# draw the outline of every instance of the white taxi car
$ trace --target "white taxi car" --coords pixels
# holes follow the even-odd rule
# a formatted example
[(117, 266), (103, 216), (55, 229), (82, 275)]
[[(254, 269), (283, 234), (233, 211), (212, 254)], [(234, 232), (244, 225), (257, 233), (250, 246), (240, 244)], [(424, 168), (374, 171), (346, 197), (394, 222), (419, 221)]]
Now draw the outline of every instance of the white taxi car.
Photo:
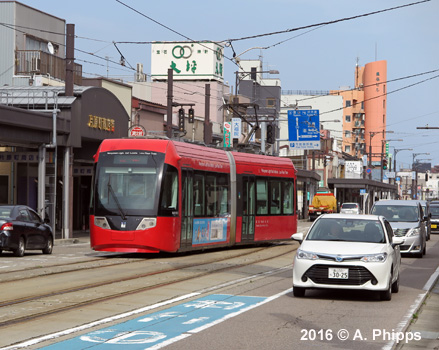
[(384, 216), (370, 215), (334, 214), (327, 214), (319, 217), (313, 224), (306, 235), (298, 232), (291, 237), (301, 243), (294, 260), (293, 273), (293, 294), (297, 297), (303, 297), (306, 290), (319, 288), (330, 289), (356, 289), (378, 291), (381, 300), (391, 300), (392, 292), (397, 293), (399, 289), (400, 266), (401, 256), (399, 246), (404, 242), (403, 238), (393, 236), (392, 228)]

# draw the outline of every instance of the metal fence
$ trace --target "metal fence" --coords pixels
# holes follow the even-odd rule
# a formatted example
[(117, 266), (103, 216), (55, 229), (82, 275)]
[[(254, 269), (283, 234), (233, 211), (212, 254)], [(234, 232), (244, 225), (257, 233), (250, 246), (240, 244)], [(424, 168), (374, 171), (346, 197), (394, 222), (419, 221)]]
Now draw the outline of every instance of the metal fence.
[[(34, 74), (49, 75), (54, 78), (60, 79), (65, 81), (66, 69), (66, 64), (65, 59), (41, 51), (33, 50), (16, 50), (15, 53), (16, 57), (15, 74), (18, 75), (30, 75)], [(74, 83), (78, 85), (82, 85), (82, 66), (75, 63), (74, 66)]]

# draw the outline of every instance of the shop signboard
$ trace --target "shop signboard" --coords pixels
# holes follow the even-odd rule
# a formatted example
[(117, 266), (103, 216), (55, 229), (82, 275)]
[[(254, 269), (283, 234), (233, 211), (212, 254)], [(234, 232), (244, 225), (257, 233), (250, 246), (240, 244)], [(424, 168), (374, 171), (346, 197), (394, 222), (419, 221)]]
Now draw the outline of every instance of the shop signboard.
[(173, 80), (209, 80), (224, 81), (224, 61), (223, 46), (217, 43), (211, 42), (153, 42), (151, 46), (151, 76), (153, 80), (166, 80), (168, 75), (168, 69), (173, 69)]

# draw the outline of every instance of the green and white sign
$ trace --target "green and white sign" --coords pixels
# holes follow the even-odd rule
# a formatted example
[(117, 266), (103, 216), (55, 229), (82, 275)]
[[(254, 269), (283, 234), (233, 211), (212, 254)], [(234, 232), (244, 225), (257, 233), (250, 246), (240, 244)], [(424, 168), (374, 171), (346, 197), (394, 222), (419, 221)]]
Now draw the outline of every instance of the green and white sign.
[(210, 42), (154, 42), (151, 47), (151, 76), (153, 80), (163, 80), (167, 79), (168, 69), (173, 69), (173, 80), (199, 80), (201, 79), (223, 81), (224, 77), (224, 63), (223, 46)]

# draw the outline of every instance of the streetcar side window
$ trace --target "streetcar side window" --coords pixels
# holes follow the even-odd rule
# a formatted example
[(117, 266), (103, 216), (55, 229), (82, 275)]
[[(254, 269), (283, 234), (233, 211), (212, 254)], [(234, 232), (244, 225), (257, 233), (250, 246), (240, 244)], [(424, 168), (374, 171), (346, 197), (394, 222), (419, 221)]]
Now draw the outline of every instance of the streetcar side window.
[(256, 178), (257, 197), (256, 210), (256, 215), (290, 215), (294, 214), (294, 179), (268, 178)]
[(209, 216), (215, 216), (217, 212), (218, 202), (218, 189), (216, 181), (216, 177), (212, 175), (208, 175), (207, 177), (206, 175), (206, 192), (207, 196), (206, 205), (207, 203), (206, 210), (206, 215)]
[(281, 181), (279, 180), (271, 180), (270, 183), (270, 214), (274, 215), (279, 214), (281, 214)]
[(194, 179), (194, 192), (193, 190), (194, 198), (194, 215), (197, 216), (204, 216), (205, 210), (205, 185), (204, 181), (205, 179), (203, 175), (199, 174), (195, 174)]
[(292, 181), (285, 181), (283, 184), (283, 214), (293, 214), (294, 212), (294, 182)]
[(257, 200), (256, 207), (257, 207), (256, 211), (258, 215), (267, 215), (268, 213), (268, 199), (267, 195), (268, 191), (267, 187), (268, 187), (267, 181), (268, 180), (259, 178), (256, 180), (257, 188)]
[(219, 177), (218, 181), (219, 185), (219, 197), (218, 195), (219, 203), (219, 215), (223, 215), (222, 216), (226, 215), (230, 213), (229, 202), (228, 180), (227, 176), (223, 174)]
[(170, 215), (178, 209), (178, 172), (176, 168), (167, 164), (164, 170), (164, 176), (161, 189), (160, 198), (160, 202), (159, 215)]

